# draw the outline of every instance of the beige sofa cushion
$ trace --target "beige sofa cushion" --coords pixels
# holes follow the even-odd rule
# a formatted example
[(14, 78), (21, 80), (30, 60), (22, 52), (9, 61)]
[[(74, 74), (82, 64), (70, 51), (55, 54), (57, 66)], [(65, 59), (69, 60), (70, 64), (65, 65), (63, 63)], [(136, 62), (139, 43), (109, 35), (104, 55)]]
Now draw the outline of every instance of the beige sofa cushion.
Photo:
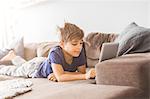
[(28, 96), (28, 99), (135, 99), (131, 97), (133, 97), (136, 96), (142, 92), (140, 89), (134, 87), (126, 86), (120, 86), (102, 85), (96, 85), (89, 82), (92, 82), (87, 80), (79, 81), (79, 83), (73, 81), (69, 82), (56, 82), (48, 81), (47, 79), (43, 78), (34, 78), (36, 79), (31, 79), (29, 80), (33, 82), (33, 87), (32, 85), (33, 90), (32, 91), (22, 95), (16, 97), (15, 99), (26, 99)]
[(30, 60), (37, 56), (37, 51), (38, 43), (28, 43), (24, 45), (24, 56), (26, 60)]
[(43, 42), (41, 43), (40, 43), (37, 49), (37, 56), (40, 57), (47, 57), (49, 52), (51, 48), (59, 44), (57, 43), (59, 42)]
[(47, 57), (50, 49), (55, 46), (59, 44), (58, 42), (42, 42), (40, 43), (28, 43), (23, 46), (25, 46), (24, 49), (24, 55), (26, 60), (30, 60), (34, 58), (35, 57)]

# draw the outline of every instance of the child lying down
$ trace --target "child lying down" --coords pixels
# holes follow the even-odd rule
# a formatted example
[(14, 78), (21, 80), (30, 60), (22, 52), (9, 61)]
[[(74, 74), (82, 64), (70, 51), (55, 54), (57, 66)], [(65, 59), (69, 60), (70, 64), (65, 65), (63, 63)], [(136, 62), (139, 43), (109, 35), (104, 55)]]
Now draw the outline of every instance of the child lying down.
[(65, 23), (64, 26), (65, 27), (59, 28), (60, 32), (60, 44), (51, 49), (47, 58), (43, 57), (37, 57), (31, 60), (27, 61), (26, 61), (19, 56), (14, 56), (12, 60), (12, 63), (17, 66), (10, 68), (12, 69), (6, 69), (10, 67), (8, 65), (4, 70), (4, 67), (0, 69), (0, 74), (3, 74), (15, 76), (20, 76), (38, 78), (48, 78), (49, 80), (56, 81), (66, 81), (79, 80), (83, 80), (93, 78), (95, 77), (95, 69), (90, 69), (86, 74), (86, 60), (85, 53), (83, 49), (83, 41), (84, 33), (80, 28), (73, 24), (69, 23)]

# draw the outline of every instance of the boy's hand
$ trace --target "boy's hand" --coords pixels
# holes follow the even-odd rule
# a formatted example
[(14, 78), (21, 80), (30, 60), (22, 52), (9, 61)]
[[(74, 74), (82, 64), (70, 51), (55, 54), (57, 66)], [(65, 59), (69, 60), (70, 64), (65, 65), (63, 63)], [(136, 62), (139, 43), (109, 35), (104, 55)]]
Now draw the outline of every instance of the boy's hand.
[(93, 68), (89, 70), (86, 74), (86, 79), (95, 78), (96, 74), (95, 69)]
[(49, 78), (47, 79), (53, 81), (57, 82), (57, 80), (54, 74), (55, 73), (50, 73), (52, 74), (49, 74), (47, 78)]

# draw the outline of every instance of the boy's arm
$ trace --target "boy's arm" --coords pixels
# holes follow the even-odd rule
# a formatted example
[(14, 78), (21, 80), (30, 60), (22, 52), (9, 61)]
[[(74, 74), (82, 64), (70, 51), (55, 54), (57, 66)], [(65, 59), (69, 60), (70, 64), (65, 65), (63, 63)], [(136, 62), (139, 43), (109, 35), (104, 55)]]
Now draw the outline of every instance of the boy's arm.
[[(64, 71), (62, 66), (59, 64), (55, 64), (53, 63), (51, 64), (53, 72), (56, 77), (57, 80), (60, 81), (65, 81), (78, 80), (85, 80), (86, 78), (86, 74), (83, 74), (79, 72), (66, 72)], [(85, 68), (81, 66), (81, 68), (79, 70), (83, 72), (85, 70), (82, 68)]]
[(86, 65), (81, 65), (83, 66), (79, 66), (77, 69), (80, 73), (85, 74), (86, 72)]
[(65, 73), (72, 74), (85, 74), (86, 72), (86, 65), (81, 65), (83, 66), (79, 66), (77, 69), (77, 72), (72, 72), (64, 71)]

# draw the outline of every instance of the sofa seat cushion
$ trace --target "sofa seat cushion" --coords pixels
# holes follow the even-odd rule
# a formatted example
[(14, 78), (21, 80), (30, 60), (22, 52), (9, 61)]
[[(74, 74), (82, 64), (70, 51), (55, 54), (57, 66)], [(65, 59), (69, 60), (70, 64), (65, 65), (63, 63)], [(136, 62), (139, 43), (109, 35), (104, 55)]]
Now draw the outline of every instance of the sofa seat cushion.
[(124, 99), (119, 97), (129, 97), (137, 95), (141, 93), (142, 91), (136, 88), (127, 86), (118, 86), (104, 85), (88, 84), (84, 82), (80, 83), (72, 83), (74, 82), (68, 83), (56, 82), (48, 81), (47, 79), (41, 78), (34, 78), (36, 79), (31, 79), (29, 80), (33, 82), (32, 91), (22, 95), (15, 97), (15, 99), (26, 99), (28, 96), (28, 99)]

